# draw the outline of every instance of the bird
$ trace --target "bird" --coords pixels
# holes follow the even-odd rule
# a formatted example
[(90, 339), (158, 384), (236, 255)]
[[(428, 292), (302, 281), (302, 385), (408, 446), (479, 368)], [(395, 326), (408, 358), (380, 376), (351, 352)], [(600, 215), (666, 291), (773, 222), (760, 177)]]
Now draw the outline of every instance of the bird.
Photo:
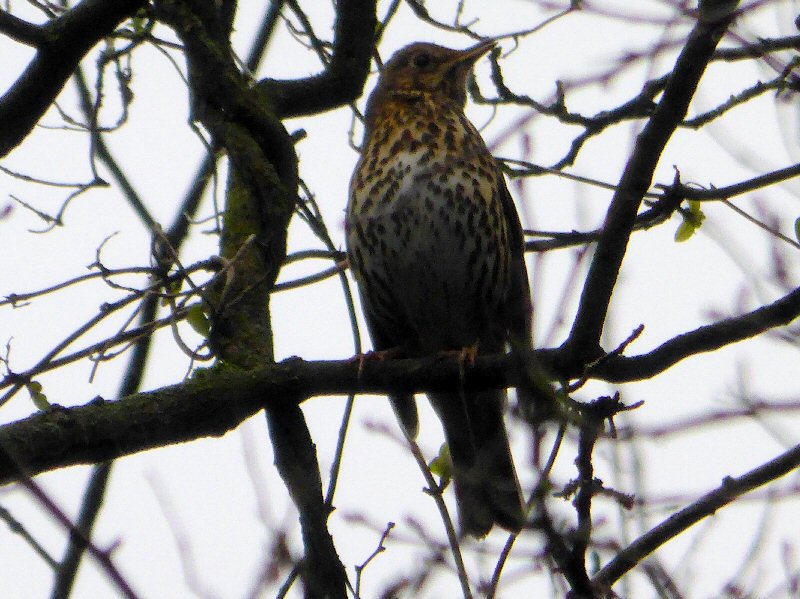
[[(475, 63), (497, 45), (491, 38), (461, 51), (419, 41), (400, 49), (384, 65), (366, 105), (364, 142), (350, 182), (345, 228), (348, 260), (357, 286), (374, 351), (413, 357), (455, 353), (468, 360), (480, 355), (502, 352), (509, 346), (531, 346), (531, 298), (525, 261), (523, 230), (501, 169), (473, 124), (466, 117), (467, 84)], [(483, 538), (496, 524), (512, 532), (521, 531), (527, 517), (504, 423), (506, 390), (465, 391), (457, 390), (427, 394), (443, 426), (451, 460), (460, 533)], [(388, 397), (405, 433), (412, 439), (418, 434), (419, 419), (413, 394), (395, 394)]]

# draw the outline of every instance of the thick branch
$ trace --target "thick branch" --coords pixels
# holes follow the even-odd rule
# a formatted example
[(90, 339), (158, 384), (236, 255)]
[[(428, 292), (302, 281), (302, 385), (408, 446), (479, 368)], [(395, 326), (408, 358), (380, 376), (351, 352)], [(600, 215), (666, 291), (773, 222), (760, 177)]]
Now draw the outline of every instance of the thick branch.
[[(0, 445), (31, 475), (70, 465), (96, 463), (160, 446), (225, 434), (268, 404), (294, 405), (311, 397), (353, 393), (395, 393), (451, 390), (461, 385), (466, 389), (506, 388), (517, 384), (516, 363), (505, 356), (479, 357), (474, 366), (462, 373), (458, 361), (444, 358), (365, 362), (360, 377), (357, 364), (349, 360), (310, 362), (295, 359), (250, 372), (234, 370), (203, 375), (181, 384), (127, 397), (115, 402), (97, 402), (71, 409), (55, 408), (0, 428)], [(742, 315), (717, 322), (674, 337), (649, 353), (631, 357), (611, 355), (590, 370), (588, 377), (614, 382), (623, 382), (650, 378), (692, 355), (717, 349), (789, 323), (800, 315), (800, 288), (772, 303)], [(543, 368), (564, 379), (585, 376), (581, 364), (569, 361), (563, 349), (545, 349), (536, 351), (536, 358)], [(0, 462), (0, 485), (14, 480), (14, 468)]]
[[(161, 0), (156, 3), (156, 14), (175, 29), (185, 47), (192, 95), (192, 114), (210, 131), (214, 143), (226, 149), (230, 162), (229, 177), (221, 238), (221, 256), (238, 262), (230, 278), (207, 294), (206, 301), (213, 315), (209, 345), (226, 363), (249, 369), (273, 361), (271, 321), (268, 307), (270, 291), (286, 255), (286, 233), (295, 203), (298, 184), (297, 160), (292, 139), (269, 102), (258, 91), (251, 88), (234, 63), (229, 41), (229, 22), (211, 1), (182, 2)], [(328, 511), (324, 502), (316, 452), (298, 402), (269, 402), (264, 406), (277, 467), (299, 512), (305, 553), (301, 566), (306, 598), (345, 598), (346, 574), (327, 528)]]
[(612, 295), (640, 204), (652, 181), (654, 172), (666, 144), (685, 116), (700, 79), (717, 45), (735, 14), (736, 1), (707, 1), (701, 2), (700, 17), (678, 59), (658, 105), (636, 142), (634, 151), (627, 164), (611, 203), (581, 297), (578, 311), (565, 347), (578, 359), (591, 360), (600, 355), (599, 342)]
[(53, 102), (82, 59), (97, 42), (110, 34), (121, 21), (129, 17), (146, 4), (146, 0), (117, 0), (111, 3), (104, 0), (86, 0), (57, 19), (41, 27), (44, 34), (38, 45), (36, 55), (8, 92), (0, 98), (0, 156), (6, 155), (24, 139)]
[(300, 80), (281, 80), (265, 79), (258, 86), (271, 100), (276, 115), (281, 118), (295, 117), (322, 112), (352, 102), (361, 95), (369, 70), (377, 21), (375, 0), (340, 0), (334, 29), (333, 52), (330, 64), (323, 73)]
[[(252, 371), (233, 369), (203, 373), (183, 383), (148, 392), (131, 395), (118, 401), (108, 402), (99, 399), (83, 406), (68, 409), (56, 407), (0, 428), (0, 445), (27, 474), (34, 475), (60, 467), (101, 462), (149, 449), (211, 436), (222, 436), (267, 406), (296, 406), (299, 401), (317, 395), (337, 394), (347, 389), (363, 392), (385, 392), (389, 389), (415, 390), (452, 388), (460, 380), (457, 360), (431, 359), (424, 360), (397, 360), (379, 364), (365, 363), (360, 378), (358, 364), (352, 361), (324, 362), (307, 362), (293, 360)], [(466, 384), (482, 383), (487, 386), (505, 386), (504, 375), (496, 360), (478, 360), (482, 364), (467, 375)], [(16, 468), (0, 459), (0, 484), (13, 481)]]
[(24, 44), (35, 47), (45, 42), (47, 38), (43, 27), (26, 21), (15, 16), (4, 10), (0, 10), (0, 32), (17, 41)]
[[(308, 362), (296, 359), (250, 372), (234, 370), (203, 375), (187, 382), (151, 392), (133, 395), (114, 402), (97, 401), (77, 408), (55, 408), (0, 428), (0, 444), (28, 474), (34, 475), (59, 467), (100, 462), (160, 446), (225, 434), (268, 404), (292, 406), (313, 396), (358, 393), (391, 393), (451, 390), (461, 385), (466, 389), (506, 388), (517, 384), (516, 364), (505, 356), (480, 357), (465, 373), (455, 359), (437, 358), (364, 363), (360, 377), (358, 365), (352, 361)], [(800, 312), (800, 288), (769, 305), (740, 316), (702, 327), (674, 338), (649, 353), (634, 357), (612, 356), (598, 364), (588, 375), (594, 378), (618, 382), (649, 378), (691, 355), (716, 349), (792, 321)], [(582, 376), (579, 365), (566, 363), (561, 349), (539, 350), (536, 357), (544, 367), (565, 378)], [(13, 480), (15, 470), (10, 464), (0, 462), (0, 485)]]
[(716, 350), (723, 347), (755, 336), (771, 329), (789, 324), (800, 315), (800, 287), (772, 303), (736, 317), (731, 317), (677, 336), (667, 341), (650, 352), (637, 356), (615, 356), (607, 361), (599, 363), (591, 372), (590, 376), (612, 382), (625, 382), (650, 378), (686, 358), (697, 354)]

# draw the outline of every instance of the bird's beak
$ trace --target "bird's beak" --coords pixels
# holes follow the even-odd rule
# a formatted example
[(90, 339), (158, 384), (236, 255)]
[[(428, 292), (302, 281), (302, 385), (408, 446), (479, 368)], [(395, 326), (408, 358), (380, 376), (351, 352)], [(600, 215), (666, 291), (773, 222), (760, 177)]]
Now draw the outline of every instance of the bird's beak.
[(491, 50), (497, 45), (497, 41), (493, 39), (489, 39), (480, 42), (477, 44), (467, 49), (457, 52), (451, 62), (452, 65), (465, 66), (472, 66), (483, 56)]

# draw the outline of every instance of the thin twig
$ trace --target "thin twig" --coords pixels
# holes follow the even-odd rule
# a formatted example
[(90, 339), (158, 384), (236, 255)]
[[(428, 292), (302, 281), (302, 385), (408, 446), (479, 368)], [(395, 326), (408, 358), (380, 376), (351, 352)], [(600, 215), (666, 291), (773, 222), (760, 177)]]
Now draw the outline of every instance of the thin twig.
[[(529, 496), (526, 505), (529, 514), (536, 504), (541, 500), (544, 493), (550, 484), (549, 477), (562, 444), (566, 430), (566, 423), (561, 422), (547, 461), (540, 475), (539, 480)], [(499, 583), (502, 572), (517, 538), (519, 537), (519, 533), (510, 533), (497, 560), (492, 576), (487, 593), (487, 599), (494, 599), (494, 598), (499, 587)]]
[(362, 563), (355, 566), (355, 573), (356, 571), (354, 594), (355, 599), (360, 599), (360, 586), (362, 574), (371, 561), (377, 557), (381, 553), (387, 549), (384, 544), (394, 526), (395, 526), (394, 522), (388, 522), (380, 538), (377, 546), (373, 552)]
[[(138, 599), (138, 595), (133, 590), (128, 582), (117, 568), (112, 559), (111, 554), (114, 548), (102, 550), (87, 538), (45, 492), (41, 487), (21, 470), (17, 468), (17, 479), (20, 485), (30, 493), (54, 518), (72, 536), (79, 538), (89, 552), (93, 556), (112, 582), (118, 589), (122, 595), (128, 599)], [(13, 457), (7, 454), (4, 449), (0, 448), (0, 452), (4, 453), (4, 461), (15, 464)]]
[(437, 485), (419, 446), (413, 438), (403, 430), (409, 447), (428, 486), (429, 495), (433, 498), (442, 520), (456, 568), (464, 599), (473, 599), (468, 577), (461, 552), (460, 543), (443, 497), (441, 488)]
[(593, 577), (593, 581), (609, 587), (637, 565), (648, 555), (662, 545), (701, 520), (716, 513), (720, 509), (732, 503), (741, 496), (761, 486), (772, 482), (796, 469), (800, 464), (800, 444), (769, 461), (739, 477), (726, 477), (720, 486), (678, 512), (673, 513), (666, 519), (641, 536), (620, 552)]

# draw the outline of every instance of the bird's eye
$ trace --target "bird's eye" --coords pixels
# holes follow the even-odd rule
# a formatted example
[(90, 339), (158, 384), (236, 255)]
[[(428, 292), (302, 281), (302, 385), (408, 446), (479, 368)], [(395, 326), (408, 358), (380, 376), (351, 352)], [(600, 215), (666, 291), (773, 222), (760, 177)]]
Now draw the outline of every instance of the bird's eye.
[(430, 63), (431, 59), (430, 55), (424, 52), (415, 56), (413, 60), (414, 65), (418, 67), (425, 67)]

